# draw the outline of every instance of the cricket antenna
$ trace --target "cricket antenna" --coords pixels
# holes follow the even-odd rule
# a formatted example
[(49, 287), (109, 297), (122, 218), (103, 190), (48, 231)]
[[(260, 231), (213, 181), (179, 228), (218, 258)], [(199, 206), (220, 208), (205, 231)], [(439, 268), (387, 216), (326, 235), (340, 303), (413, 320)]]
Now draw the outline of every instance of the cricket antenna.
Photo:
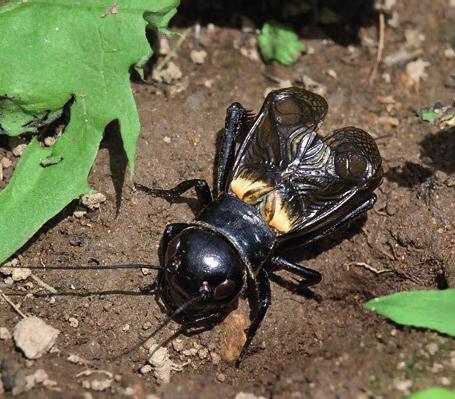
[(158, 328), (153, 331), (147, 338), (148, 339), (152, 338), (160, 331), (171, 322), (174, 318), (185, 310), (192, 305), (204, 299), (203, 298), (202, 296), (198, 296), (189, 300), (180, 306), (158, 326)]
[[(204, 297), (201, 295), (193, 298), (189, 300), (180, 306), (169, 316), (150, 334), (138, 343), (131, 348), (127, 350), (112, 358), (111, 360), (116, 360), (123, 356), (128, 354), (132, 352), (137, 349), (147, 341), (152, 338), (153, 338), (177, 316), (187, 309), (189, 307), (200, 301), (204, 300)], [(162, 346), (160, 343), (155, 350)], [(165, 343), (169, 341), (166, 339)]]
[(46, 266), (48, 265), (36, 266), (31, 266), (21, 265), (11, 266), (11, 268), (24, 268), (34, 270), (104, 270), (127, 269), (145, 269), (160, 270), (163, 268), (159, 265), (143, 264), (123, 264), (119, 265), (54, 265)]

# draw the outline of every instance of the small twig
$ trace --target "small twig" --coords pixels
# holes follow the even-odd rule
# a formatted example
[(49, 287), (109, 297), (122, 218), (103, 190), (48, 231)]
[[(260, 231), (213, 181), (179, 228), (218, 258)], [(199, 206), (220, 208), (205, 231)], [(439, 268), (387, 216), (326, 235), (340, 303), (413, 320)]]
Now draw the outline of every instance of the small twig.
[(36, 284), (49, 292), (54, 295), (58, 294), (58, 291), (53, 287), (46, 283), (38, 277), (32, 274), (30, 277), (36, 282)]
[(23, 318), (27, 318), (27, 315), (22, 312), (19, 307), (15, 304), (3, 293), (1, 289), (0, 290), (0, 295), (15, 311)]
[(267, 73), (264, 73), (264, 77), (265, 77), (273, 82), (278, 84), (282, 83), (285, 79), (282, 79), (280, 78)]
[(384, 249), (382, 246), (379, 246), (375, 248), (382, 254), (388, 258), (393, 261), (395, 261), (398, 259)]
[(384, 46), (385, 32), (385, 20), (384, 13), (380, 11), (379, 18), (379, 29), (378, 48), (377, 55), (373, 69), (370, 76), (369, 83), (371, 86), (376, 78), (378, 67), (382, 59), (382, 55)]
[(349, 271), (349, 266), (354, 265), (352, 266), (362, 267), (378, 275), (386, 273), (392, 273), (396, 272), (394, 270), (386, 269), (379, 270), (368, 264), (364, 262), (352, 262), (345, 264), (346, 265)]
[(112, 379), (113, 377), (113, 373), (106, 370), (97, 370), (95, 369), (91, 370), (89, 369), (76, 374), (76, 378), (79, 378), (85, 376), (90, 376), (90, 375), (98, 373), (99, 374), (103, 374), (107, 376), (108, 378)]
[(375, 137), (375, 140), (376, 142), (387, 138), (393, 137), (393, 134), (385, 134), (377, 137)]
[(176, 44), (162, 60), (156, 65), (155, 70), (159, 72), (163, 69), (176, 54), (178, 50), (182, 45), (184, 41), (190, 32), (192, 28), (187, 28), (182, 34), (178, 40)]
[(374, 212), (380, 216), (384, 217), (388, 217), (389, 215), (388, 216), (387, 212), (381, 210), (375, 209), (373, 209)]

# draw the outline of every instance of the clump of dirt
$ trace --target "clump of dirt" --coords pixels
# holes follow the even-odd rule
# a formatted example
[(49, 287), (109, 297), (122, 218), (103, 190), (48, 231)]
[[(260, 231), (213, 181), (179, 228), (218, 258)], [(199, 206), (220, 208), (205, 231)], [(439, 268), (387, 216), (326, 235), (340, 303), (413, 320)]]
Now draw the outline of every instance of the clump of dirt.
[[(158, 63), (175, 48), (173, 75), (167, 80), (133, 85), (142, 125), (134, 180), (148, 186), (171, 187), (184, 179), (203, 178), (211, 182), (218, 133), (223, 127), (226, 107), (239, 100), (247, 109), (258, 110), (268, 89), (282, 85), (312, 83), (324, 91), (331, 110), (320, 132), (354, 124), (374, 135), (384, 161), (385, 175), (374, 210), (333, 235), (302, 250), (290, 252), (289, 257), (323, 273), (323, 282), (314, 288), (315, 299), (307, 299), (294, 290), (292, 276), (282, 271), (273, 286), (273, 304), (239, 370), (221, 360), (223, 336), (220, 326), (193, 336), (181, 336), (167, 347), (172, 362), (186, 366), (171, 376), (171, 384), (159, 384), (153, 372), (140, 373), (151, 354), (142, 344), (166, 317), (153, 295), (140, 290), (154, 282), (155, 273), (147, 270), (57, 271), (33, 271), (33, 277), (22, 281), (0, 280), (1, 289), (26, 314), (38, 317), (61, 332), (54, 348), (37, 360), (25, 360), (7, 333), (0, 341), (2, 389), (12, 389), (19, 369), (29, 376), (42, 369), (53, 385), (37, 384), (26, 394), (32, 397), (89, 397), (188, 398), (235, 397), (239, 393), (278, 398), (333, 398), (402, 397), (420, 388), (436, 385), (455, 387), (455, 344), (452, 339), (429, 332), (399, 327), (363, 309), (362, 304), (376, 296), (404, 290), (455, 287), (454, 250), (455, 130), (436, 131), (419, 120), (416, 111), (437, 101), (449, 105), (454, 95), (453, 60), (446, 57), (455, 35), (455, 10), (446, 0), (398, 2), (386, 16), (383, 57), (373, 82), (369, 84), (377, 55), (378, 26), (376, 22), (359, 28), (359, 42), (346, 46), (334, 42), (321, 30), (305, 42), (311, 50), (294, 67), (265, 66), (255, 52), (255, 30), (213, 26), (183, 26), (184, 39), (171, 37)], [(131, 178), (123, 173), (127, 165), (115, 129), (109, 129), (90, 176), (90, 184), (108, 199), (97, 208), (75, 214), (72, 206), (43, 228), (17, 257), (21, 265), (158, 263), (157, 248), (166, 223), (191, 220), (197, 207), (194, 202), (169, 205), (165, 200), (149, 197), (133, 189)], [(1, 301), (0, 326), (12, 332), (21, 317)], [(76, 376), (87, 370), (99, 370), (110, 383), (96, 383)], [(178, 325), (172, 324), (155, 338), (161, 343), (178, 334)], [(0, 150), (0, 159), (17, 160), (6, 144)], [(3, 188), (14, 166), (7, 162), (0, 184)], [(206, 52), (206, 56), (195, 59), (194, 52)], [(59, 293), (49, 296), (51, 287)]]

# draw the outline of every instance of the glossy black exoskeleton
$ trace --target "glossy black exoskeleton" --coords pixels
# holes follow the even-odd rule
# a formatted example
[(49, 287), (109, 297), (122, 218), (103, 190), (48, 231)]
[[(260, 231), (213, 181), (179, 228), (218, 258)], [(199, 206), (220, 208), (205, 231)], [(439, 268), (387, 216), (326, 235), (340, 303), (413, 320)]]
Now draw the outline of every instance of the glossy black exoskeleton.
[[(319, 272), (284, 259), (280, 252), (283, 248), (302, 246), (326, 236), (372, 207), (376, 199), (373, 191), (380, 185), (382, 177), (381, 158), (374, 140), (363, 130), (353, 127), (340, 128), (324, 138), (315, 133), (328, 110), (327, 102), (320, 96), (300, 88), (288, 88), (271, 92), (267, 97), (259, 113), (254, 118), (237, 102), (228, 107), (223, 139), (218, 158), (213, 196), (206, 181), (198, 179), (184, 181), (171, 190), (155, 189), (137, 185), (142, 191), (174, 201), (189, 189), (194, 187), (203, 209), (192, 222), (167, 225), (163, 235), (160, 254), (161, 267), (157, 282), (160, 295), (173, 316), (179, 316), (179, 321), (185, 325), (196, 325), (203, 322), (214, 323), (225, 314), (230, 304), (245, 290), (252, 305), (252, 316), (245, 343), (237, 364), (245, 354), (271, 302), (271, 294), (268, 275), (278, 269), (284, 269), (301, 277), (303, 285), (317, 284), (322, 278)], [(236, 151), (236, 138), (241, 133), (245, 138)]]

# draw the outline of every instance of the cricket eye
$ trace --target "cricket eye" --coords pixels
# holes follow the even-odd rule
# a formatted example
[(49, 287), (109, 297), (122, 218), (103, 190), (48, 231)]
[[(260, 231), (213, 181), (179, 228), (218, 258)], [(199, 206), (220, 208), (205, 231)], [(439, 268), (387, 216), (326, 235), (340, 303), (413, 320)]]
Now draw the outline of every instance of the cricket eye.
[(175, 256), (177, 252), (180, 242), (179, 238), (175, 237), (177, 238), (173, 238), (168, 244), (166, 250), (165, 256), (165, 260), (166, 264), (170, 263)]
[(217, 286), (214, 290), (213, 297), (217, 300), (222, 300), (227, 298), (231, 296), (235, 291), (237, 287), (235, 282), (233, 280), (227, 279), (222, 283)]

